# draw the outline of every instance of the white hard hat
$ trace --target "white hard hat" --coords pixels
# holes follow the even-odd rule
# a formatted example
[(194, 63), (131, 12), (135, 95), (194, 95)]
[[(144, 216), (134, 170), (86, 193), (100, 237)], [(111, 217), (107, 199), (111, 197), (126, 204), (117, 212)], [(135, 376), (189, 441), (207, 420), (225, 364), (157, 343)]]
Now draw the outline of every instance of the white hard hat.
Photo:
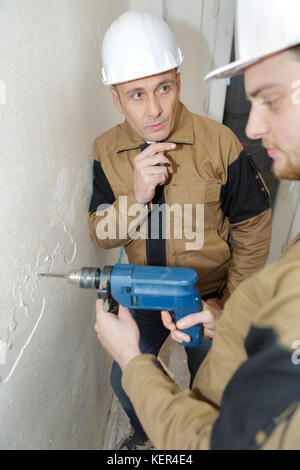
[(167, 23), (160, 18), (147, 12), (127, 11), (114, 21), (106, 32), (102, 44), (102, 80), (105, 85), (113, 85), (161, 73), (178, 67), (183, 61), (181, 50), (177, 47), (175, 37)]
[(268, 56), (294, 46), (300, 43), (300, 0), (238, 0), (236, 23), (236, 55), (238, 60), (226, 66), (219, 68), (208, 74), (204, 79), (207, 80), (214, 78), (224, 78), (241, 74), (246, 67)]

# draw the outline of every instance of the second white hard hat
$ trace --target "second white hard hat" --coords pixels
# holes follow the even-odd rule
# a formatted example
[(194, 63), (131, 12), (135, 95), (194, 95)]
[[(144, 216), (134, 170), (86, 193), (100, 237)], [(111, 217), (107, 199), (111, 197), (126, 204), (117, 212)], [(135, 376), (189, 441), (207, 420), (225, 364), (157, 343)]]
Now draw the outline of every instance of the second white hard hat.
[(241, 74), (246, 67), (268, 56), (294, 46), (300, 43), (300, 0), (238, 0), (236, 22), (236, 55), (238, 59), (230, 64), (215, 70), (206, 76), (205, 80), (216, 78), (224, 78)]
[(164, 20), (147, 12), (127, 11), (114, 21), (106, 32), (102, 44), (102, 80), (105, 85), (113, 85), (161, 73), (176, 68), (182, 64), (183, 58), (180, 48), (177, 47), (174, 35), (170, 28)]

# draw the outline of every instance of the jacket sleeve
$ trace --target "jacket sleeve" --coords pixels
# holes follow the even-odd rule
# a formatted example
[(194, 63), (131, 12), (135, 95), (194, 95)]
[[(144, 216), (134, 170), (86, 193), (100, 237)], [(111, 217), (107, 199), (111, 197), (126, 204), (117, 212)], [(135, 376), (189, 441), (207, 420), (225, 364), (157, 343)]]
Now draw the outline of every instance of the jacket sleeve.
[(162, 450), (197, 449), (206, 450), (210, 448), (210, 442), (213, 425), (219, 414), (217, 409), (211, 404), (204, 401), (200, 401), (198, 396), (192, 391), (188, 390), (182, 391), (177, 385), (165, 372), (157, 358), (152, 355), (142, 354), (129, 362), (124, 371), (122, 378), (122, 385), (129, 396), (148, 436), (154, 444), (156, 449)]
[(146, 222), (149, 210), (136, 202), (132, 187), (128, 193), (115, 197), (108, 179), (102, 167), (100, 160), (96, 158), (94, 162), (93, 171), (94, 175), (93, 186), (93, 192), (89, 208), (89, 226), (91, 235), (96, 244), (105, 249), (113, 248), (128, 244), (135, 237), (138, 232), (141, 237), (141, 231), (144, 227)]
[(229, 166), (226, 184), (222, 186), (221, 195), (221, 199), (222, 209), (225, 217), (228, 217), (233, 240), (232, 261), (228, 273), (227, 284), (223, 295), (222, 302), (224, 303), (238, 285), (244, 280), (256, 272), (264, 266), (268, 256), (271, 241), (272, 223), (271, 211), (268, 190), (251, 156), (242, 151), (238, 158)]

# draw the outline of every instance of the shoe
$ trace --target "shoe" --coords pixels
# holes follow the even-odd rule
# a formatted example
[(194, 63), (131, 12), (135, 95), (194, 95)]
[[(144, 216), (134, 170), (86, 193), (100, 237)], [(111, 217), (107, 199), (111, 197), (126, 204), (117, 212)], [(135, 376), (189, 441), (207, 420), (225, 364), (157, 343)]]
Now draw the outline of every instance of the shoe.
[(155, 447), (154, 447), (152, 442), (146, 437), (147, 438), (142, 437), (137, 431), (133, 429), (130, 433), (125, 436), (116, 446), (113, 450), (155, 450)]

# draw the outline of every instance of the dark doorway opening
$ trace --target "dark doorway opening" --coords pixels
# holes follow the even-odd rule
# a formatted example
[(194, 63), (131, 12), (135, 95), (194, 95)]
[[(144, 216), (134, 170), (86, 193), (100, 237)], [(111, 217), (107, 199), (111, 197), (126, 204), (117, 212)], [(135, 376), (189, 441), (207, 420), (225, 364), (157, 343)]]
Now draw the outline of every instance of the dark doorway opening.
[[(244, 76), (242, 75), (228, 80), (223, 123), (231, 129), (236, 134), (247, 153), (251, 154), (266, 183), (271, 195), (271, 206), (274, 207), (279, 181), (273, 174), (271, 169), (272, 163), (265, 150), (261, 145), (261, 140), (252, 140), (248, 139), (245, 133), (245, 129), (247, 123), (251, 105), (246, 99), (244, 84)], [(235, 60), (235, 49), (233, 44), (231, 57), (231, 61)]]

